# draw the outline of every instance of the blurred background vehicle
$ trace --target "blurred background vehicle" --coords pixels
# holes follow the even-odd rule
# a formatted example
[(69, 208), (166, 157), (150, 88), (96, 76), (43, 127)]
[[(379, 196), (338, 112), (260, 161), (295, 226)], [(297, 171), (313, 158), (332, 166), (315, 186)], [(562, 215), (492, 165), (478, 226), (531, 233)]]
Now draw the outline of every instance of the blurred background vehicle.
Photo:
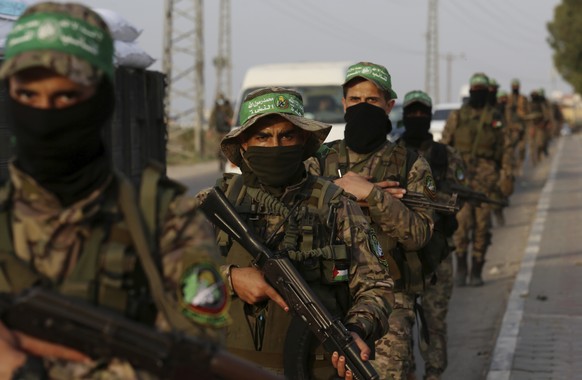
[(434, 141), (440, 141), (444, 127), (451, 111), (459, 109), (461, 107), (461, 103), (441, 103), (433, 106), (433, 112), (432, 119), (430, 127), (430, 133), (432, 133)]
[(402, 103), (396, 102), (389, 115), (392, 127), (391, 131), (388, 135), (388, 139), (392, 142), (397, 141), (401, 136), (404, 133), (405, 129), (402, 123), (403, 111)]
[[(332, 130), (325, 141), (331, 141), (343, 139), (345, 126), (343, 107), (342, 103), (343, 93), (341, 85), (344, 80), (347, 69), (353, 62), (299, 62), (295, 63), (278, 63), (253, 66), (246, 71), (235, 107), (235, 128), (239, 128), (239, 115), (240, 107), (245, 97), (252, 91), (265, 87), (282, 87), (294, 89), (300, 93), (303, 98), (305, 117), (331, 124)], [(240, 169), (235, 165), (229, 162), (225, 166), (225, 173), (240, 173)]]

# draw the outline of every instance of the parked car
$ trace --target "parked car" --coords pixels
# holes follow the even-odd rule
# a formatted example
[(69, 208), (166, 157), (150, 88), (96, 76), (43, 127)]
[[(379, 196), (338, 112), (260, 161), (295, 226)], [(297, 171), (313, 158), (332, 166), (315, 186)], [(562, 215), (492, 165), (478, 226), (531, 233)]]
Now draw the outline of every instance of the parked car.
[(461, 107), (461, 103), (441, 103), (433, 106), (433, 112), (432, 119), (430, 127), (430, 132), (432, 133), (434, 141), (440, 141), (442, 136), (442, 132), (451, 111), (459, 109)]

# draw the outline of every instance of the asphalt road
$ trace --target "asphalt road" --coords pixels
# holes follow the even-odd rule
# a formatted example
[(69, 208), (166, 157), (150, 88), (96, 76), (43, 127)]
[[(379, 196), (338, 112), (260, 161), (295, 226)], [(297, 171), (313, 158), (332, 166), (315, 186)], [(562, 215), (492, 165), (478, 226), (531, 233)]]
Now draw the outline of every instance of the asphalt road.
[[(454, 289), (447, 320), (449, 328), (448, 368), (443, 376), (443, 380), (478, 380), (486, 378), (498, 333), (515, 277), (520, 267), (522, 257), (536, 210), (536, 206), (546, 179), (552, 157), (556, 148), (555, 142), (551, 147), (549, 157), (533, 168), (526, 163), (523, 174), (516, 182), (516, 189), (510, 200), (510, 206), (505, 209), (505, 226), (495, 226), (492, 232), (492, 244), (487, 254), (484, 272), (485, 285), (478, 288), (466, 287)], [(192, 166), (168, 167), (168, 176), (177, 179), (189, 186), (191, 195), (204, 188), (212, 186), (220, 175), (217, 160)], [(417, 378), (421, 380), (423, 372), (422, 360), (416, 349), (417, 367)]]

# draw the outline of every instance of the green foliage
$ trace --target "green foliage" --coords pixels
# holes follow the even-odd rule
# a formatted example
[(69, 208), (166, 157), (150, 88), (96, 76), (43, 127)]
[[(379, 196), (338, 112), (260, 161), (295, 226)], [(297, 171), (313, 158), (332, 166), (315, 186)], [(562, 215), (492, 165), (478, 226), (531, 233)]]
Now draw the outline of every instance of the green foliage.
[(577, 93), (582, 93), (582, 2), (579, 0), (562, 0), (562, 3), (555, 8), (553, 21), (548, 23), (547, 27), (550, 34), (548, 42), (554, 51), (553, 59), (556, 68), (565, 80), (572, 85)]

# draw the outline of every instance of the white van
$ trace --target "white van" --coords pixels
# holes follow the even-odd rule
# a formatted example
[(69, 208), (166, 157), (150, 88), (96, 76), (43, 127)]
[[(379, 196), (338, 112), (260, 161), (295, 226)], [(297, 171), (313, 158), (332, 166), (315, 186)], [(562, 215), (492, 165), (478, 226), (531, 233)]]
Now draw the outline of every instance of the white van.
[[(342, 101), (343, 96), (342, 87), (347, 69), (354, 62), (299, 62), (295, 63), (285, 63), (258, 65), (248, 69), (244, 77), (235, 107), (237, 126), (239, 121), (239, 107), (247, 94), (259, 88), (276, 86), (293, 89), (302, 94), (304, 104), (305, 116), (332, 125), (332, 130), (325, 141), (331, 141), (343, 139), (345, 125)], [(228, 162), (226, 172), (235, 172), (239, 169)]]

